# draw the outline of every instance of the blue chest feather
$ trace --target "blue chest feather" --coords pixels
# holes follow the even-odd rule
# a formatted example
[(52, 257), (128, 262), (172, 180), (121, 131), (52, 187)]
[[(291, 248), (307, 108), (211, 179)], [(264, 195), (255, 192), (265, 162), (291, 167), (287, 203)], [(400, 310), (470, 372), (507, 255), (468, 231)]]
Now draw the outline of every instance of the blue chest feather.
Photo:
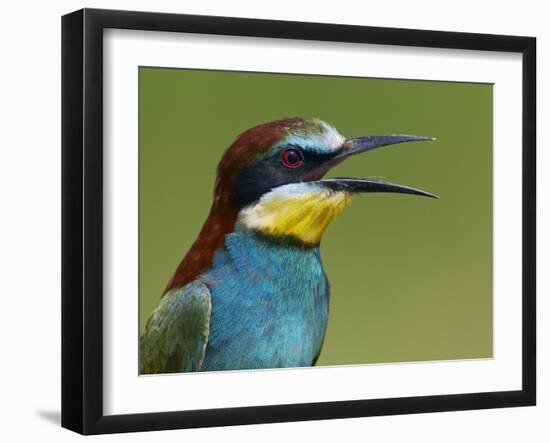
[(210, 289), (212, 308), (208, 343), (201, 371), (213, 370), (310, 366), (319, 353), (325, 333), (328, 314), (329, 287), (322, 265), (318, 247), (308, 248), (292, 244), (275, 243), (249, 231), (240, 229), (226, 237), (226, 248), (215, 253), (213, 266), (204, 274), (202, 279)]

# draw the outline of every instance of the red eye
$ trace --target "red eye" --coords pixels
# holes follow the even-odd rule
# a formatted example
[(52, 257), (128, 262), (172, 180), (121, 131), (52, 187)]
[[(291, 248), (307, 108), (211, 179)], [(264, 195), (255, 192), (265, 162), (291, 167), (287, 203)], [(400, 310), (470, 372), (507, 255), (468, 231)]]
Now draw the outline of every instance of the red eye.
[(294, 149), (288, 149), (283, 152), (282, 157), (282, 163), (287, 167), (291, 168), (295, 168), (299, 166), (303, 161), (302, 155), (301, 154), (298, 150)]

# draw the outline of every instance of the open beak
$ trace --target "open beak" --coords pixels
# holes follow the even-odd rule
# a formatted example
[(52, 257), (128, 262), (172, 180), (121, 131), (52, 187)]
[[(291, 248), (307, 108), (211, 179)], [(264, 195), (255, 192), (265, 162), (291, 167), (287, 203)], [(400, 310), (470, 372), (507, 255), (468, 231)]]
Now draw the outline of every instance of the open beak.
[[(382, 192), (401, 193), (419, 195), (434, 198), (438, 198), (437, 196), (428, 192), (418, 189), (393, 183), (367, 178), (335, 178), (320, 180), (319, 183), (329, 189), (336, 191), (345, 191), (353, 193), (366, 192)], [(339, 153), (328, 162), (331, 168), (353, 155), (361, 153), (377, 148), (389, 145), (393, 145), (405, 142), (435, 140), (434, 138), (425, 136), (405, 135), (372, 135), (348, 139), (344, 144), (341, 152)]]

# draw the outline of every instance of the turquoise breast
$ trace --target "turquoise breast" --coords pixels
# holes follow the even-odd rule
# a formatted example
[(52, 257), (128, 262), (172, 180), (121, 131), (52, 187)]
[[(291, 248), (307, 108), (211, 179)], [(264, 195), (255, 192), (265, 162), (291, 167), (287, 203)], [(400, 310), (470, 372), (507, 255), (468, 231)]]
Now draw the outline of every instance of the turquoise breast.
[(208, 342), (201, 370), (206, 371), (311, 366), (319, 354), (326, 330), (329, 302), (329, 286), (323, 267), (318, 247), (306, 247), (290, 242), (275, 241), (243, 228), (238, 228), (235, 232), (226, 236), (226, 247), (215, 254), (212, 267), (200, 278), (207, 284), (211, 293), (212, 309)]

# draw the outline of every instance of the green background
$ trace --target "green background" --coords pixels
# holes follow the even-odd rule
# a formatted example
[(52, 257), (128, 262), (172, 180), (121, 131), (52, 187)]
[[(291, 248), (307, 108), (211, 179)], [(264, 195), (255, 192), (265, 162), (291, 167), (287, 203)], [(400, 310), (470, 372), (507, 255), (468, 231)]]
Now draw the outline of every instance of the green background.
[(320, 248), (331, 286), (331, 300), (328, 330), (318, 364), (323, 365), (492, 357), (492, 85), (480, 84), (172, 69), (141, 67), (139, 71), (140, 202), (140, 329), (158, 302), (168, 280), (197, 235), (210, 207), (216, 166), (222, 154), (240, 132), (258, 124), (285, 117), (318, 117), (335, 126), (345, 136), (399, 133), (436, 136), (437, 142), (416, 142), (376, 150), (341, 163), (329, 176), (378, 177), (430, 191), (440, 196), (440, 200), (393, 194), (368, 194), (357, 197), (349, 208), (329, 227)]

